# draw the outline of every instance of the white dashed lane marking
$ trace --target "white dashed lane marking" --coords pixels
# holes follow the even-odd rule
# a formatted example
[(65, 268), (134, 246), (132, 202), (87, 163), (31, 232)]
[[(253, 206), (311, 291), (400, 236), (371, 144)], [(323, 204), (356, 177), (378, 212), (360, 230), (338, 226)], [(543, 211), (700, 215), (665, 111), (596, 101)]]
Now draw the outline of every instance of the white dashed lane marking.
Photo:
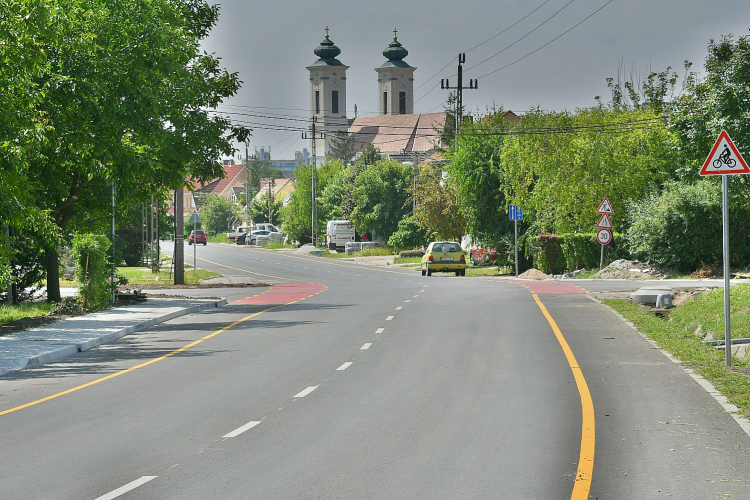
[(386, 321), (390, 321), (395, 317), (393, 316), (388, 316), (386, 319)]
[(375, 333), (378, 334), (383, 333), (384, 329), (385, 328), (378, 328)]
[(337, 367), (337, 371), (342, 371), (346, 369), (354, 363), (352, 362), (346, 362), (343, 364), (338, 368)]
[(372, 343), (366, 343), (359, 349), (361, 350), (365, 350), (370, 349), (368, 348), (372, 346)]
[(111, 500), (116, 498), (146, 483), (158, 477), (156, 476), (142, 476), (142, 477), (115, 490), (109, 493), (99, 497), (95, 500)]
[(227, 438), (231, 438), (236, 437), (245, 432), (260, 424), (260, 421), (251, 421), (244, 425), (227, 434), (222, 437)]
[(397, 306), (396, 309), (397, 311), (402, 309), (402, 306)]
[(318, 386), (310, 386), (302, 391), (295, 395), (294, 398), (301, 398), (306, 396), (318, 388)]

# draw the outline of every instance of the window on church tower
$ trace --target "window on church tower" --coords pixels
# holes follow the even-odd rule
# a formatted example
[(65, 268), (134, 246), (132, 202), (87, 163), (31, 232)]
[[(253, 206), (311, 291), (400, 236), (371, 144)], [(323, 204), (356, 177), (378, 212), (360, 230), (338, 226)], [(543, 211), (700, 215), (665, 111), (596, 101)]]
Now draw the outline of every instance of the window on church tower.
[(399, 114), (406, 114), (406, 92), (399, 92)]
[(320, 112), (320, 93), (319, 91), (315, 91), (315, 114), (319, 114)]
[(383, 114), (387, 114), (388, 112), (388, 97), (387, 92), (383, 92)]
[(333, 92), (332, 90), (332, 114), (338, 114), (339, 112), (339, 92), (334, 90)]

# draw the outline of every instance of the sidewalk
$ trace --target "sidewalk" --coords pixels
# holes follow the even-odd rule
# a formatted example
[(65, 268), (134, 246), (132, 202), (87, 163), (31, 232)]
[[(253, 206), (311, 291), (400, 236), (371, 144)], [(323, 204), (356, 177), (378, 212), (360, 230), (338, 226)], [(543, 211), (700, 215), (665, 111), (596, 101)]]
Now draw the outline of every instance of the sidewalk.
[(118, 307), (109, 310), (61, 320), (39, 327), (13, 333), (0, 337), (0, 376), (16, 370), (42, 365), (117, 339), (125, 335), (148, 328), (177, 317), (223, 306), (227, 303), (227, 299), (200, 299), (150, 298), (146, 302)]

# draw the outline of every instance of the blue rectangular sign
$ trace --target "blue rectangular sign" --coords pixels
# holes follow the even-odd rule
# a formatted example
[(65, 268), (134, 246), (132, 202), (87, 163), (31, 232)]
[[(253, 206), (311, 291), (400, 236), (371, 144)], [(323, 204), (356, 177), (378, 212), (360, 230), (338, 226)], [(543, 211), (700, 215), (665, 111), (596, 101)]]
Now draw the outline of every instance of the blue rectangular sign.
[(509, 220), (517, 221), (521, 221), (523, 220), (523, 216), (522, 209), (518, 205), (510, 204), (509, 207)]

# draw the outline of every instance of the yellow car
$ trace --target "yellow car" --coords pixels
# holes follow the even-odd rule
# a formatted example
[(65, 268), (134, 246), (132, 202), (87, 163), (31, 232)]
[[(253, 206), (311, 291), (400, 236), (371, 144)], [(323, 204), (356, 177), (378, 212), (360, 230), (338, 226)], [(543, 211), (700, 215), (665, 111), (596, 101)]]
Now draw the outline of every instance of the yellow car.
[(465, 276), (466, 264), (466, 257), (465, 253), (459, 244), (455, 242), (431, 242), (421, 259), (421, 270), (422, 276), (431, 276), (432, 272), (455, 272), (455, 276)]

